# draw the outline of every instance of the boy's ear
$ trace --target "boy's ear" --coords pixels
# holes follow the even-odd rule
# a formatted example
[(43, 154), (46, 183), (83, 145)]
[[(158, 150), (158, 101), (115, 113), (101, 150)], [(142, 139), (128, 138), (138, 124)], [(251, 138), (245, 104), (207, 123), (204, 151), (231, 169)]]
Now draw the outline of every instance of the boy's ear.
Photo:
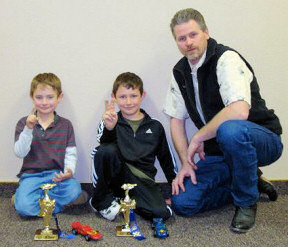
[(141, 97), (143, 101), (146, 96), (147, 95), (146, 91), (143, 91), (142, 96)]
[(58, 103), (63, 99), (64, 95), (62, 92), (58, 97)]
[(111, 98), (116, 99), (115, 95), (113, 94), (115, 93), (111, 93), (111, 96), (110, 94)]

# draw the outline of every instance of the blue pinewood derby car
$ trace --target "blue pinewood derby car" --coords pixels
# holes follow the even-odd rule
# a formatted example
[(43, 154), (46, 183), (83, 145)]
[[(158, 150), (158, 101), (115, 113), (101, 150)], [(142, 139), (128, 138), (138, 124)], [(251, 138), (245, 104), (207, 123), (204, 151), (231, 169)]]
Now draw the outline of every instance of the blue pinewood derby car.
[(152, 228), (154, 232), (154, 236), (158, 238), (165, 238), (169, 236), (168, 230), (167, 229), (164, 223), (162, 218), (153, 218), (152, 227)]

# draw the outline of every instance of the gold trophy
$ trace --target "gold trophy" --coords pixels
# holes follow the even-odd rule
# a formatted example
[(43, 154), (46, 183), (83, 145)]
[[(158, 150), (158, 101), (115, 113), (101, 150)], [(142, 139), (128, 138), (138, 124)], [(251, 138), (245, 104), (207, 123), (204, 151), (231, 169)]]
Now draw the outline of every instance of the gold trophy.
[(130, 224), (129, 226), (130, 220), (130, 209), (134, 209), (136, 208), (136, 204), (135, 200), (131, 200), (131, 199), (129, 196), (129, 190), (133, 189), (138, 184), (124, 184), (120, 187), (124, 190), (125, 190), (125, 196), (124, 200), (120, 200), (121, 208), (120, 207), (120, 212), (122, 212), (124, 216), (125, 225), (120, 225), (116, 227), (116, 235), (119, 236), (132, 236), (130, 232)]
[(40, 199), (39, 202), (41, 211), (38, 215), (39, 217), (43, 217), (44, 221), (44, 229), (38, 229), (35, 234), (34, 239), (35, 240), (58, 240), (58, 230), (54, 229), (50, 229), (49, 227), (51, 219), (55, 206), (55, 199), (51, 199), (48, 195), (48, 190), (52, 189), (57, 184), (42, 184), (40, 188), (45, 191), (44, 192), (44, 198)]

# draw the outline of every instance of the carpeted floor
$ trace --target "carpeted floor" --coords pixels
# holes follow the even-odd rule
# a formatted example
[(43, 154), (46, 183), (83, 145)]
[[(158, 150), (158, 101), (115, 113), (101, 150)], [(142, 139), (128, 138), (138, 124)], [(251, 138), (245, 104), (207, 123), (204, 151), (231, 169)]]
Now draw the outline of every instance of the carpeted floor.
[[(75, 239), (61, 239), (58, 241), (33, 241), (35, 230), (44, 227), (42, 218), (26, 219), (20, 218), (10, 205), (10, 198), (0, 197), (0, 247), (57, 246), (101, 246), (126, 247), (146, 246), (159, 247), (163, 246), (168, 247), (183, 246), (200, 247), (235, 247), (239, 246), (248, 247), (288, 247), (288, 193), (282, 193), (276, 202), (269, 202), (266, 197), (261, 197), (258, 204), (258, 209), (256, 226), (252, 231), (245, 234), (237, 234), (233, 233), (228, 229), (234, 212), (234, 207), (229, 205), (220, 209), (208, 212), (189, 218), (185, 218), (177, 216), (171, 219), (166, 222), (170, 235), (167, 239), (160, 239), (154, 238), (149, 222), (137, 216), (138, 225), (146, 237), (146, 239), (141, 241), (131, 238), (115, 236), (115, 229), (122, 221), (122, 217), (119, 216), (115, 222), (109, 222), (95, 215), (90, 209), (88, 205), (71, 208), (58, 215), (61, 230), (71, 234), (70, 222), (77, 221), (87, 224), (94, 228), (99, 230), (103, 235), (103, 239), (97, 242), (92, 241), (88, 242), (82, 237), (78, 235)], [(56, 227), (53, 219), (51, 226)]]

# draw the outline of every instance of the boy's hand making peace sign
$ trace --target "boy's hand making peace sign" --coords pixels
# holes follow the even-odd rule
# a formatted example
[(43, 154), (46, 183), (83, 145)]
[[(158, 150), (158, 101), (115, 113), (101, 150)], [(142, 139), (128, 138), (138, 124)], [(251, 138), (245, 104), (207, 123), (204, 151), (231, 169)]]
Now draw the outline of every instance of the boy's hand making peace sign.
[(33, 108), (31, 112), (27, 118), (26, 121), (26, 125), (29, 129), (33, 129), (36, 124), (38, 121), (38, 119), (36, 115), (36, 108)]
[(105, 100), (105, 112), (102, 117), (102, 118), (105, 123), (105, 127), (109, 130), (113, 130), (115, 126), (116, 125), (118, 120), (118, 116), (116, 112), (115, 111), (115, 99), (112, 99), (109, 103), (109, 100)]

